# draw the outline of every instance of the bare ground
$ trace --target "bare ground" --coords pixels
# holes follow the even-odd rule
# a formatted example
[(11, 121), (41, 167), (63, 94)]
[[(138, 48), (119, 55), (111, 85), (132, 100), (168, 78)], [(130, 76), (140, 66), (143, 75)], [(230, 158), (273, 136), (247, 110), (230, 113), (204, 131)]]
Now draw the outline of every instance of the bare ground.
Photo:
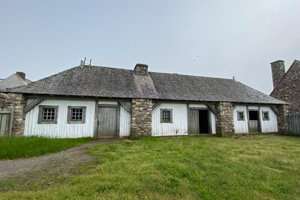
[[(34, 157), (11, 160), (0, 161), (0, 192), (5, 191), (12, 188), (12, 184), (21, 189), (18, 185), (23, 185), (25, 181), (27, 185), (51, 185), (58, 181), (58, 178), (65, 179), (67, 175), (74, 172), (78, 173), (79, 168), (83, 166), (88, 163), (92, 163), (96, 159), (87, 152), (88, 147), (109, 142), (116, 141), (111, 139), (102, 139), (100, 140), (92, 141), (92, 142), (75, 147), (56, 153), (39, 156)], [(63, 180), (59, 180), (60, 182)]]

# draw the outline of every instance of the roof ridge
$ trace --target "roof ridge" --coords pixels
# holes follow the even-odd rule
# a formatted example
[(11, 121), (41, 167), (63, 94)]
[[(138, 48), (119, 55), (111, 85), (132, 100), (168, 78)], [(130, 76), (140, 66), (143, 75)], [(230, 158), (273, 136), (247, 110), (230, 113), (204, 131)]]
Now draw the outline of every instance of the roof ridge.
[(155, 72), (149, 71), (149, 73), (163, 74), (172, 75), (186, 76), (191, 77), (197, 77), (206, 78), (215, 79), (230, 80), (234, 81), (233, 79), (227, 78), (212, 77), (206, 76), (189, 75), (187, 74), (172, 73), (160, 72)]

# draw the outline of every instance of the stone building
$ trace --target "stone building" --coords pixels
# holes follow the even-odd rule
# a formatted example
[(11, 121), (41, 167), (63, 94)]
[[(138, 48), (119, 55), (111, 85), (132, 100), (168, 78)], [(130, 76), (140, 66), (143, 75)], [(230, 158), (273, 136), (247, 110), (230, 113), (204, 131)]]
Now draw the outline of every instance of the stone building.
[(94, 66), (78, 66), (40, 80), (24, 86), (7, 90), (9, 98), (7, 104), (13, 105), (18, 112), (16, 116), (14, 127), (15, 135), (55, 137), (65, 138), (84, 137), (129, 137), (133, 138), (147, 136), (172, 136), (202, 134), (213, 134), (221, 136), (236, 133), (263, 132), (287, 132), (286, 103), (271, 97), (232, 79), (226, 79), (163, 73), (149, 72), (147, 65), (137, 64), (133, 70)]
[(270, 95), (271, 96), (273, 97), (289, 103), (288, 108), (289, 114), (300, 114), (300, 62), (296, 60), (295, 60), (287, 71), (285, 71), (285, 67), (284, 62), (285, 61), (279, 60), (272, 63), (271, 64), (272, 71), (273, 83), (274, 88)]

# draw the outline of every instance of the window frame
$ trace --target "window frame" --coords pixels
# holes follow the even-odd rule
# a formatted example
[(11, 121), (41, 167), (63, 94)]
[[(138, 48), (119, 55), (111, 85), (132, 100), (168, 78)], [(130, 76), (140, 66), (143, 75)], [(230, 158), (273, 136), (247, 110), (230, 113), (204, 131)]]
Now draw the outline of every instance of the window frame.
[[(40, 105), (39, 108), (38, 120), (38, 124), (57, 124), (58, 111), (59, 107), (60, 106), (46, 105)], [(54, 118), (53, 120), (47, 120), (43, 119), (43, 110), (46, 109), (55, 109)]]
[[(86, 106), (68, 106), (68, 113), (67, 120), (68, 124), (83, 124), (85, 123), (86, 113)], [(73, 120), (72, 117), (72, 109), (82, 109), (82, 119), (80, 120)]]
[[(270, 116), (269, 111), (262, 111), (262, 117), (263, 121), (270, 121)], [(264, 113), (265, 115), (266, 113), (268, 117), (266, 119), (265, 117)]]
[[(237, 111), (237, 121), (245, 121), (245, 111)], [(242, 113), (243, 114), (243, 118), (241, 119), (239, 114)]]
[[(173, 123), (173, 109), (160, 109), (160, 123)], [(166, 111), (170, 112), (170, 120), (166, 121), (168, 120), (163, 120), (163, 112)]]

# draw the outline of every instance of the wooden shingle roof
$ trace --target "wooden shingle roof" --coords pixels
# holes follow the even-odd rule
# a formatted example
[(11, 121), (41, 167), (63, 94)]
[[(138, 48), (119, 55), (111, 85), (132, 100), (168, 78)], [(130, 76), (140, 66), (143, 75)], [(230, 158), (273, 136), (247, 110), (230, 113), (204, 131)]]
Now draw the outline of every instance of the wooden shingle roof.
[(82, 96), (89, 97), (129, 98), (146, 98), (166, 100), (206, 101), (211, 102), (217, 102), (221, 101), (245, 103), (280, 104), (285, 104), (285, 102), (278, 100), (234, 80), (230, 79), (213, 78), (205, 77), (174, 74), (150, 72), (148, 76), (138, 76), (134, 74), (134, 70), (121, 69), (95, 66), (86, 66), (82, 67), (75, 67), (62, 72), (29, 84), (27, 85), (7, 90), (7, 92), (11, 92), (29, 94), (54, 95)]

